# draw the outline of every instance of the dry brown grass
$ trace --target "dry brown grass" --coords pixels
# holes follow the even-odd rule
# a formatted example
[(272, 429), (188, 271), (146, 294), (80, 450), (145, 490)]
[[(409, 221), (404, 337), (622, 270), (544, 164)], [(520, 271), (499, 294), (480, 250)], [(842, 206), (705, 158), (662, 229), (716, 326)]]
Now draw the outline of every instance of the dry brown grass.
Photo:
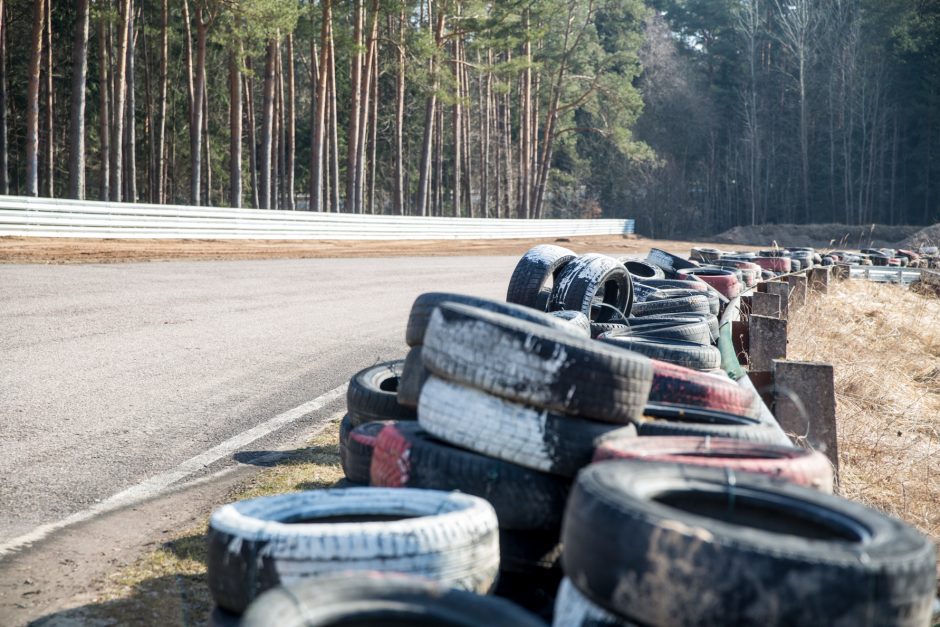
[(791, 320), (788, 356), (792, 359), (828, 362), (834, 364), (839, 446), (840, 477), (839, 494), (867, 504), (909, 522), (940, 543), (940, 299), (924, 296), (894, 285), (848, 281), (831, 285), (830, 294), (811, 299)]
[[(212, 603), (206, 581), (206, 534), (208, 520), (198, 526), (177, 534), (158, 548), (111, 576), (103, 585), (95, 603), (67, 611), (46, 620), (46, 624), (59, 625), (201, 625), (206, 623)], [(295, 491), (330, 487), (343, 478), (337, 447), (339, 420), (338, 416), (312, 439), (305, 448), (293, 452), (289, 457), (254, 476), (231, 493), (230, 501)]]

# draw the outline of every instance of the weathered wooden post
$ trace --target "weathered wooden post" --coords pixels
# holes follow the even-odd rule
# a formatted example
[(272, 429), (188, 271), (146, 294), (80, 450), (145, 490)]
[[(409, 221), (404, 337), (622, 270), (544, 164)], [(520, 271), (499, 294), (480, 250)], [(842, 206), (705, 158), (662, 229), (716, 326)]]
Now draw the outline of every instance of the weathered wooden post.
[(779, 305), (780, 313), (779, 317), (783, 319), (788, 319), (789, 312), (790, 287), (789, 283), (782, 281), (769, 281), (765, 283), (767, 294), (774, 294), (779, 296), (780, 301)]
[(809, 289), (823, 294), (828, 293), (830, 274), (829, 267), (818, 267), (810, 270), (809, 277)]
[(756, 292), (751, 295), (751, 314), (754, 315), (781, 318), (780, 296), (776, 294)]
[(774, 383), (774, 413), (782, 428), (799, 444), (822, 452), (828, 456), (838, 476), (838, 448), (833, 365), (824, 363), (792, 361), (777, 359), (773, 361)]
[(754, 371), (771, 371), (774, 359), (785, 359), (787, 354), (787, 321), (784, 319), (753, 315), (750, 318), (749, 341), (749, 370)]

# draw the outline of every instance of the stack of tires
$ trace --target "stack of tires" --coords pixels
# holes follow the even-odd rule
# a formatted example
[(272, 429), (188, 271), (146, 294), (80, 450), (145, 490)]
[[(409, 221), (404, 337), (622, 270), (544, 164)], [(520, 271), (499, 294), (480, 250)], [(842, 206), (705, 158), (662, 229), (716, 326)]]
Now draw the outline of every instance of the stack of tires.
[(477, 301), (478, 307), (460, 303), (452, 297), (434, 295), (437, 303), (429, 317), (422, 315), (431, 296), (425, 295), (416, 300), (408, 326), (410, 343), (420, 340), (422, 363), (428, 374), (420, 392), (417, 424), (405, 421), (391, 422), (377, 436), (371, 462), (371, 486), (456, 490), (486, 499), (495, 508), (500, 530), (500, 580), (496, 592), (544, 614), (550, 613), (553, 594), (561, 577), (559, 539), (562, 515), (573, 475), (592, 460), (598, 436), (636, 437), (635, 421), (642, 415), (652, 383), (652, 364), (646, 357), (589, 340), (583, 326), (529, 309), (503, 303)]
[(936, 587), (936, 554), (930, 540), (899, 521), (845, 499), (764, 474), (739, 471), (733, 456), (729, 465), (623, 459), (594, 463), (579, 474), (568, 501), (563, 530), (563, 565), (565, 576), (557, 597), (553, 624), (559, 627), (711, 625), (885, 625), (928, 626)]

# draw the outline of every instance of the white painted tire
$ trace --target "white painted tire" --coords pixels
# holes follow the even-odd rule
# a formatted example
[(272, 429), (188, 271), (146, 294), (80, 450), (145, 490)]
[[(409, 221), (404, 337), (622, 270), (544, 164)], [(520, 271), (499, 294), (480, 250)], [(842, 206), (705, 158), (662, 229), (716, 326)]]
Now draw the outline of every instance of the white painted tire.
[(454, 445), (492, 457), (544, 472), (571, 477), (591, 462), (595, 449), (595, 438), (616, 433), (618, 437), (637, 436), (634, 425), (622, 426), (575, 418), (508, 401), (482, 391), (432, 376), (424, 385), (418, 405), (418, 421), (421, 428), (437, 438)]
[(635, 624), (610, 612), (594, 603), (580, 592), (573, 584), (569, 578), (565, 577), (560, 584), (556, 598), (552, 626), (557, 627), (636, 627)]
[[(311, 491), (252, 499), (225, 505), (214, 512), (209, 523), (208, 584), (218, 606), (239, 613), (261, 592), (281, 583), (290, 583), (308, 577), (347, 571), (371, 571), (398, 572), (427, 578), (455, 588), (484, 593), (492, 587), (500, 565), (496, 511), (485, 500), (461, 493), (410, 489), (353, 488)], [(314, 522), (318, 519), (392, 516), (400, 519), (362, 522)]]

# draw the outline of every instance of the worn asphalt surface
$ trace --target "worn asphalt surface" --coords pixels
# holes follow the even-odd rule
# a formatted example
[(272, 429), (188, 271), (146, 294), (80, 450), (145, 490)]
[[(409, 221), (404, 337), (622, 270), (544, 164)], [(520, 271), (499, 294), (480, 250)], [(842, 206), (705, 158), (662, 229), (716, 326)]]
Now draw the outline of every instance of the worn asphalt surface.
[[(169, 469), (234, 436), (336, 388), (365, 365), (405, 356), (404, 329), (411, 302), (422, 292), (440, 289), (502, 299), (517, 257), (439, 257), (158, 263), (72, 266), (0, 265), (0, 546), (42, 525), (53, 523)], [(246, 450), (276, 447), (280, 432), (251, 445)], [(302, 429), (305, 418), (283, 431)], [(235, 464), (235, 454), (218, 463)]]

